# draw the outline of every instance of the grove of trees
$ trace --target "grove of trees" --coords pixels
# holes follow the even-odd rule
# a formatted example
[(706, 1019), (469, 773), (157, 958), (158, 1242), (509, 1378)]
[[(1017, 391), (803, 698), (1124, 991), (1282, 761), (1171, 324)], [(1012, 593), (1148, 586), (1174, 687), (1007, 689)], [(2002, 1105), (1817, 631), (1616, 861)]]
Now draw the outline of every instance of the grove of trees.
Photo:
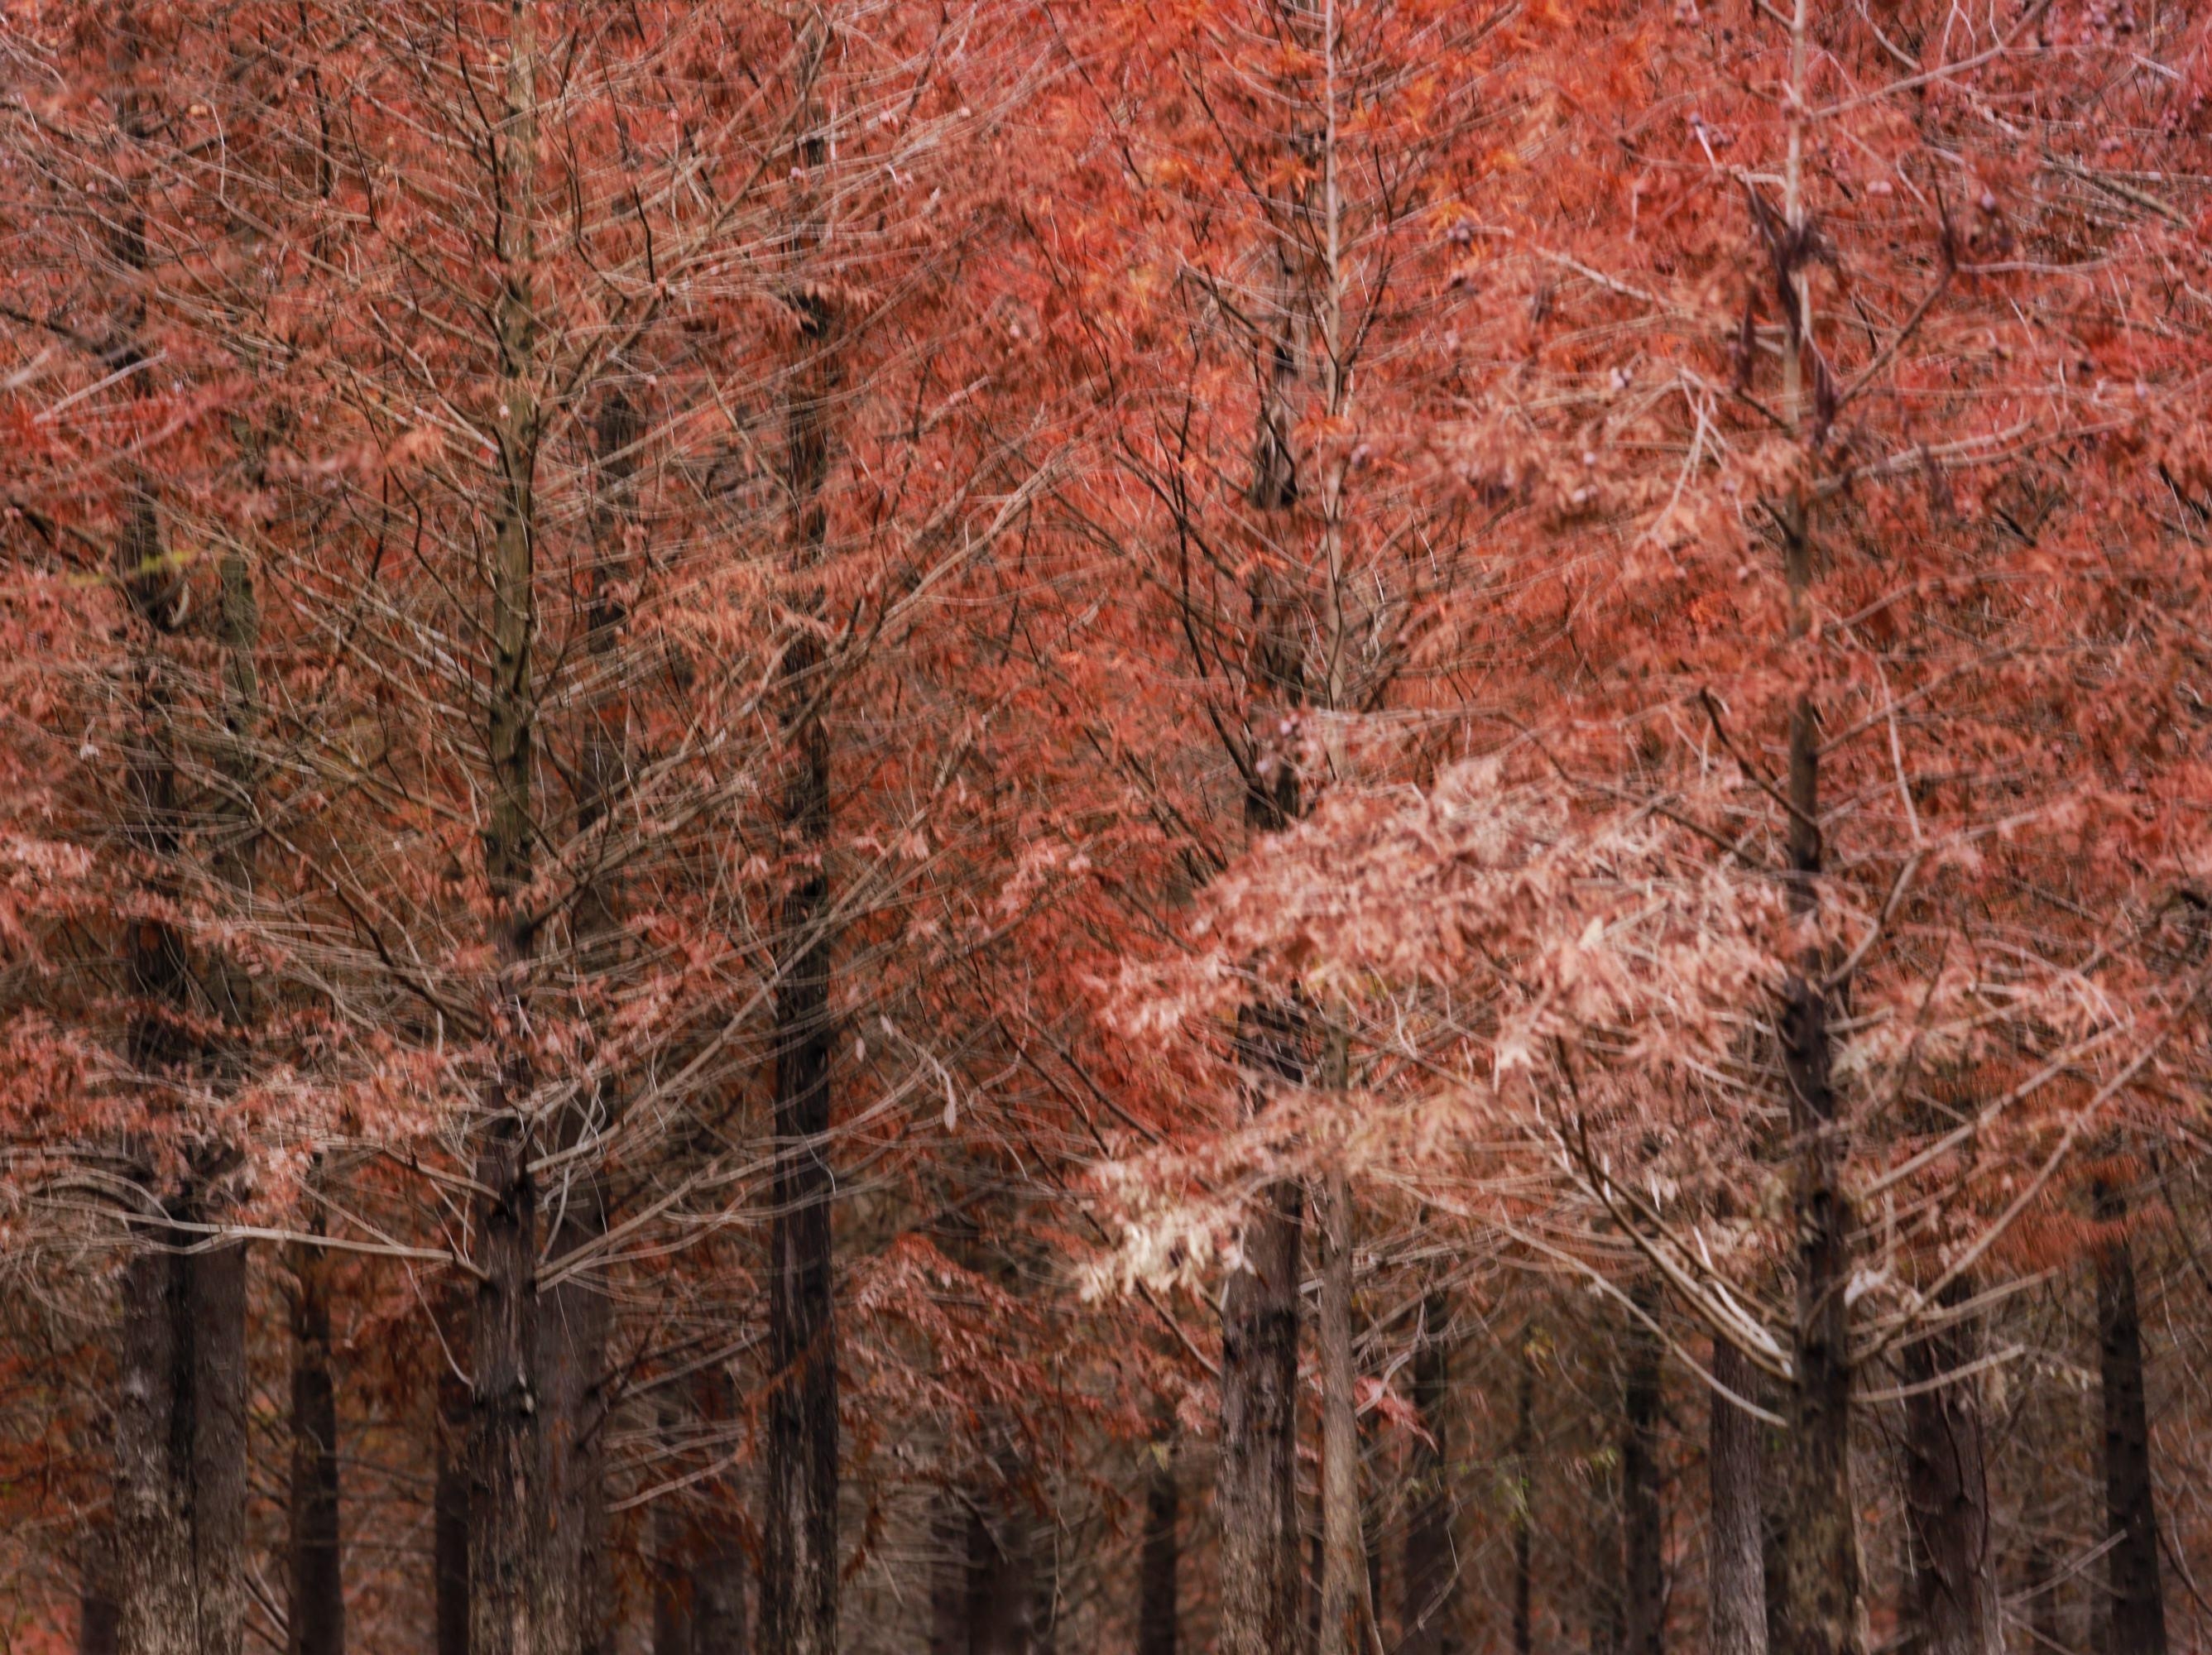
[(0, 32), (0, 1652), (267, 1655), (2212, 1655), (2212, 9), (2151, 0), (8, 0)]

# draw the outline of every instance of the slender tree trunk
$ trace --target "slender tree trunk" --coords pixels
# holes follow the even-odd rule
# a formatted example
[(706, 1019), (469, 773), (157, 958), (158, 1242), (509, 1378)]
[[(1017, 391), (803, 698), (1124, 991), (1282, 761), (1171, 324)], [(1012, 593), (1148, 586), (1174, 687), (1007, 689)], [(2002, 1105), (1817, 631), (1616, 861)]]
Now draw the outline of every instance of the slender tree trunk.
[(1325, 1177), (1319, 1215), (1321, 1295), (1317, 1322), (1319, 1366), (1322, 1389), (1322, 1557), (1319, 1655), (1364, 1655), (1373, 1616), (1369, 1601), (1361, 1510), (1352, 1325), (1353, 1212), (1346, 1175), (1340, 1165), (1332, 1166)]
[(1026, 1512), (1018, 1510), (1000, 1512), (997, 1522), (987, 1521), (981, 1511), (971, 1508), (968, 1560), (968, 1655), (1029, 1655), (1038, 1626), (1038, 1576), (1031, 1526)]
[(544, 1457), (538, 1378), (538, 1193), (531, 1165), (536, 1148), (526, 1108), (534, 1080), (527, 1044), (527, 972), (537, 940), (525, 904), (537, 865), (534, 786), (535, 463), (538, 437), (534, 222), (538, 139), (536, 11), (530, 0), (509, 0), (504, 118), (494, 144), (493, 166), (504, 198), (496, 249), (503, 286), (495, 313), (500, 398), (496, 530), (489, 559), (492, 658), (488, 748), (490, 797), (485, 854), (498, 975), (489, 997), (491, 1072), (485, 1077), (474, 1231), (479, 1275), (472, 1330), (469, 1545), (471, 1655), (552, 1655), (543, 1637), (558, 1591), (548, 1576), (541, 1473)]
[(1137, 1655), (1177, 1655), (1179, 1638), (1180, 1498), (1176, 1428), (1171, 1416), (1163, 1419), (1154, 1440), (1148, 1447), (1145, 1518), (1140, 1550)]
[(2125, 1194), (2118, 1185), (2100, 1181), (2093, 1190), (2095, 1215), (2110, 1228), (2096, 1258), (2103, 1436), (2103, 1462), (2110, 1552), (2111, 1642), (2105, 1655), (2166, 1655), (2167, 1637), (2162, 1594), (2140, 1319), (2130, 1244), (2124, 1226), (2128, 1210)]
[(1449, 1391), (1449, 1349), (1443, 1333), (1450, 1311), (1443, 1293), (1431, 1293), (1423, 1305), (1421, 1327), (1411, 1364), (1411, 1397), (1421, 1429), (1410, 1447), (1409, 1514), (1401, 1582), (1401, 1655), (1460, 1655), (1455, 1610), (1460, 1571), (1452, 1534), (1454, 1506), (1447, 1406)]
[[(547, 1593), (541, 1608), (544, 1647), (562, 1655), (605, 1655), (611, 1634), (611, 1574), (605, 1542), (604, 1445), (609, 1317), (607, 1299), (594, 1281), (578, 1275), (540, 1293), (538, 1305), (536, 1367), (540, 1415), (538, 1486)], [(587, 1175), (568, 1191), (566, 1210), (554, 1227), (550, 1258), (556, 1263), (605, 1234), (601, 1181)]]
[[(295, 1249), (294, 1352), (290, 1392), (291, 1418), (288, 1635), (290, 1655), (343, 1655), (345, 1641), (340, 1520), (340, 1478), (335, 1388), (331, 1360), (331, 1327), (325, 1254), (309, 1245)], [(321, 1233), (320, 1208), (311, 1207), (307, 1225), (312, 1233)]]
[[(1999, 1655), (2001, 1623), (1978, 1378), (1947, 1378), (1973, 1360), (1976, 1344), (1972, 1323), (1961, 1322), (1908, 1343), (1902, 1352), (1906, 1387), (1906, 1512), (1914, 1565), (1912, 1590), (1921, 1655)], [(1943, 1295), (1947, 1308), (1963, 1303), (1970, 1292), (1962, 1279)]]
[[(782, 814), (787, 854), (795, 866), (776, 941), (774, 1206), (769, 1233), (769, 1355), (775, 1378), (768, 1402), (766, 1541), (761, 1606), (762, 1634), (769, 1655), (836, 1655), (839, 1621), (837, 1345), (835, 1324), (830, 1166), (831, 955), (828, 867), (831, 832), (831, 747), (825, 712), (830, 665), (815, 631), (805, 625), (793, 629), (781, 667), (787, 758)], [(793, 514), (790, 559), (794, 575), (811, 584), (827, 545), (831, 404), (841, 386), (837, 322), (828, 302), (811, 293), (799, 299), (801, 351), (787, 411), (785, 470)], [(804, 172), (817, 172), (827, 160), (827, 137), (812, 130), (799, 143)], [(812, 584), (794, 598), (803, 614), (819, 615), (823, 595)]]
[[(1711, 1394), (1708, 1457), (1711, 1508), (1708, 1537), (1708, 1585), (1711, 1655), (1766, 1655), (1768, 1645), (1761, 1496), (1762, 1476), (1759, 1420), (1717, 1391)], [(1747, 1359), (1728, 1341), (1716, 1337), (1712, 1346), (1712, 1372), (1720, 1384), (1747, 1400), (1753, 1398), (1758, 1377)]]
[[(442, 1360), (438, 1390), (437, 1448), (433, 1499), (433, 1586), (435, 1655), (470, 1655), (471, 1645), (471, 1492), (463, 1449), (469, 1433), (471, 1411), (468, 1386)], [(459, 1305), (447, 1306), (448, 1337), (465, 1346)]]
[(1270, 1185), (1245, 1229), (1241, 1266), (1231, 1274), (1223, 1295), (1222, 1419), (1215, 1501), (1221, 1537), (1220, 1655), (1285, 1655), (1299, 1643), (1301, 1579), (1295, 1473), (1302, 1189), (1294, 1180)]
[(118, 1640), (125, 1655), (197, 1655), (195, 1590), (187, 1518), (180, 1496), (177, 1462), (190, 1443), (176, 1441), (188, 1402), (189, 1346), (178, 1349), (188, 1275), (184, 1258), (148, 1237), (126, 1267), (123, 1287), (123, 1328), (116, 1422), (115, 1520)]
[(930, 1655), (965, 1655), (969, 1640), (969, 1530), (971, 1518), (967, 1501), (958, 1488), (949, 1486), (939, 1490), (932, 1524)]
[(1622, 1490), (1624, 1601), (1624, 1646), (1627, 1655), (1661, 1655), (1664, 1644), (1666, 1583), (1664, 1573), (1664, 1519), (1658, 1457), (1658, 1431), (1662, 1384), (1661, 1348), (1657, 1336), (1643, 1319), (1656, 1309), (1656, 1296), (1646, 1287), (1637, 1295), (1643, 1315), (1633, 1317), (1626, 1338), (1627, 1360), (1623, 1394)]

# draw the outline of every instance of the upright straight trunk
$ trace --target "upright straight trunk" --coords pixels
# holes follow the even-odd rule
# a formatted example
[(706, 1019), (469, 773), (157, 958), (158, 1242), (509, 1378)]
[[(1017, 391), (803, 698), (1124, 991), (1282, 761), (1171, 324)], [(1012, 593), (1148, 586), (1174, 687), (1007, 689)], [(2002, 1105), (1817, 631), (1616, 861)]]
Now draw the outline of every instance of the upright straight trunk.
[(1220, 1433), (1215, 1507), (1221, 1535), (1220, 1655), (1282, 1655), (1298, 1643), (1301, 1577), (1295, 1477), (1302, 1188), (1295, 1180), (1281, 1180), (1267, 1187), (1244, 1231), (1242, 1262), (1224, 1287)]
[(1662, 1375), (1660, 1343), (1645, 1319), (1656, 1308), (1656, 1296), (1647, 1288), (1638, 1293), (1638, 1311), (1627, 1332), (1627, 1359), (1623, 1391), (1622, 1509), (1624, 1598), (1624, 1648), (1626, 1655), (1661, 1655), (1664, 1643), (1664, 1519), (1657, 1456)]
[[(1844, 1131), (1832, 1079), (1829, 961), (1808, 946), (1783, 987), (1778, 1040), (1796, 1156), (1796, 1288), (1787, 1508), (1783, 1539), (1784, 1616), (1793, 1655), (1855, 1655), (1863, 1644), (1861, 1572), (1850, 1462), (1852, 1373), (1848, 1289), (1853, 1219), (1844, 1181)], [(1788, 141), (1783, 216), (1788, 234), (1772, 242), (1776, 289), (1784, 297), (1784, 411), (1804, 462), (1774, 513), (1781, 534), (1787, 614), (1785, 646), (1808, 680), (1819, 641), (1812, 628), (1817, 495), (1805, 474), (1820, 465), (1820, 440), (1806, 358), (1816, 350), (1808, 265), (1816, 240), (1803, 198), (1802, 169), (1814, 45), (1810, 0), (1794, 0), (1790, 21)], [(1820, 714), (1810, 691), (1800, 689), (1789, 706), (1785, 839), (1789, 903), (1793, 915), (1809, 922), (1820, 906), (1825, 855), (1820, 822)]]
[[(773, 1212), (769, 1233), (769, 1349), (773, 1378), (767, 1404), (767, 1498), (760, 1624), (768, 1655), (837, 1655), (839, 1620), (837, 1348), (835, 1326), (830, 1152), (831, 1055), (830, 888), (831, 752), (825, 709), (829, 663), (812, 625), (793, 628), (780, 669), (787, 754), (782, 810), (785, 850), (793, 868), (775, 946)], [(836, 320), (829, 301), (810, 289), (794, 300), (800, 318), (800, 350), (787, 411), (785, 478), (793, 509), (790, 565), (800, 585), (793, 604), (808, 620), (819, 616), (823, 601), (817, 573), (827, 544), (831, 403), (840, 386)], [(811, 129), (800, 142), (801, 173), (816, 173), (828, 159), (827, 134)]]
[(1176, 1460), (1176, 1433), (1171, 1415), (1163, 1418), (1153, 1442), (1148, 1445), (1145, 1516), (1141, 1539), (1136, 1655), (1177, 1655), (1179, 1637), (1180, 1488)]
[[(295, 1250), (294, 1348), (290, 1392), (289, 1544), (287, 1627), (289, 1655), (343, 1655), (345, 1633), (341, 1562), (340, 1482), (335, 1389), (331, 1362), (331, 1328), (325, 1255), (310, 1245)], [(312, 1234), (322, 1230), (319, 1208), (311, 1208), (307, 1226)]]
[[(1768, 1642), (1766, 1612), (1759, 1420), (1717, 1390), (1711, 1393), (1708, 1448), (1711, 1508), (1708, 1531), (1708, 1593), (1711, 1655), (1766, 1655)], [(1721, 1385), (1749, 1401), (1753, 1396), (1757, 1373), (1747, 1359), (1729, 1341), (1716, 1336), (1712, 1347), (1712, 1374)]]
[[(596, 1278), (586, 1270), (562, 1277), (539, 1294), (537, 1362), (542, 1414), (540, 1480), (546, 1530), (544, 1640), (562, 1655), (602, 1655), (612, 1640), (613, 1587), (605, 1493), (610, 1305)], [(599, 487), (585, 622), (586, 652), (592, 669), (591, 703), (584, 711), (576, 800), (577, 837), (592, 868), (579, 883), (574, 924), (576, 976), (586, 983), (620, 964), (623, 912), (618, 881), (603, 868), (594, 836), (607, 832), (629, 767), (618, 661), (623, 612), (618, 598), (627, 530), (637, 515), (633, 487), (643, 422), (618, 385), (601, 401), (593, 431)], [(548, 1265), (554, 1271), (602, 1239), (609, 1225), (605, 1174), (591, 1141), (607, 1131), (620, 1105), (619, 1085), (604, 1074), (562, 1111), (556, 1126), (556, 1147), (577, 1167), (552, 1226)]]
[[(196, 1227), (222, 1216), (223, 1196), (215, 1182), (226, 1159), (220, 1144), (198, 1146), (182, 1187), (162, 1189), (141, 1145), (131, 1149), (149, 1200), (160, 1208), (134, 1216), (134, 1255), (124, 1271), (119, 1395), (115, 1412), (115, 1633), (124, 1655), (240, 1655), (246, 1597), (246, 1252), (241, 1244), (210, 1239)], [(131, 611), (131, 654), (139, 705), (125, 780), (128, 841), (155, 867), (158, 895), (174, 899), (184, 824), (174, 726), (178, 670), (161, 643), (185, 619), (185, 587), (169, 557), (152, 478), (133, 466), (113, 556), (116, 583)], [(224, 994), (225, 972), (198, 983), (183, 933), (167, 921), (147, 916), (130, 925), (124, 952), (133, 1005), (125, 1056), (155, 1110), (177, 1100), (181, 1086), (213, 1068), (221, 1080), (235, 1078), (229, 1046), (242, 1021)], [(225, 736), (217, 742), (217, 770), (228, 786), (213, 807), (217, 875), (235, 878), (246, 846), (236, 825), (249, 812), (238, 784), (251, 767), (243, 754), (252, 733), (252, 608), (234, 554), (222, 562), (223, 604), (216, 630), (223, 653)], [(148, 362), (143, 332), (150, 251), (135, 178), (126, 169), (124, 197), (109, 228), (110, 252), (131, 277), (119, 343), (105, 361), (111, 372), (125, 372)], [(128, 7), (114, 21), (118, 130), (126, 154), (138, 154), (156, 130), (157, 117), (137, 79), (141, 39)], [(133, 376), (132, 395), (152, 395), (152, 374)], [(204, 1031), (210, 1009), (217, 1029), (212, 1043)]]
[[(1283, 1655), (1298, 1641), (1302, 1579), (1296, 1476), (1303, 1189), (1297, 1180), (1281, 1178), (1264, 1190), (1242, 1236), (1241, 1263), (1225, 1281), (1222, 1295), (1221, 1439), (1217, 1466), (1216, 1510), (1221, 1532), (1219, 1655)], [(1291, 308), (1296, 280), (1284, 259), (1277, 332), (1265, 342), (1267, 360), (1248, 498), (1288, 543), (1297, 488), (1290, 391), (1297, 374)], [(1302, 703), (1304, 677), (1298, 621), (1285, 612), (1289, 600), (1264, 566), (1253, 575), (1254, 636), (1249, 674), (1255, 699), (1287, 711)], [(1294, 1001), (1249, 1004), (1239, 1011), (1237, 1049), (1255, 1110), (1266, 1107), (1265, 1087), (1273, 1081), (1304, 1084), (1307, 1019)], [(1296, 755), (1261, 726), (1240, 757), (1245, 774), (1244, 820), (1252, 833), (1280, 831), (1301, 812)]]
[[(435, 1655), (471, 1655), (470, 1543), (471, 1495), (464, 1446), (469, 1432), (471, 1410), (467, 1385), (443, 1359), (437, 1390), (436, 1451), (433, 1495), (433, 1575), (434, 1646)], [(457, 1302), (443, 1307), (442, 1319), (448, 1323), (447, 1337), (466, 1349), (461, 1306)]]
[[(1909, 1342), (1902, 1352), (1905, 1384), (1906, 1512), (1913, 1564), (1912, 1594), (1920, 1655), (1999, 1655), (2001, 1624), (1978, 1381), (1972, 1373), (1956, 1376), (1976, 1355), (1973, 1325), (1964, 1320)], [(1963, 1278), (1945, 1292), (1942, 1303), (1952, 1310), (1965, 1301), (1970, 1291)]]
[(535, 14), (532, 0), (509, 0), (505, 113), (493, 148), (493, 167), (501, 198), (497, 251), (502, 289), (495, 313), (499, 397), (495, 532), (489, 560), (492, 659), (489, 700), (489, 806), (485, 849), (496, 974), (489, 997), (489, 1070), (484, 1078), (474, 1231), (478, 1277), (472, 1335), (473, 1387), (467, 1463), (471, 1496), (469, 1547), (471, 1655), (544, 1655), (548, 1604), (556, 1594), (548, 1577), (541, 1478), (544, 1455), (538, 1377), (538, 1195), (531, 1164), (536, 1149), (526, 1109), (534, 1080), (527, 1042), (527, 974), (535, 944), (533, 922), (524, 906), (535, 870), (534, 731), (535, 465), (538, 439), (534, 220), (538, 135)]
[(2106, 1655), (2165, 1655), (2167, 1641), (2159, 1562), (2159, 1539), (2151, 1463), (2141, 1327), (2130, 1244), (2124, 1226), (2129, 1208), (2123, 1189), (2100, 1180), (2093, 1190), (2094, 1214), (2110, 1228), (2095, 1256), (2103, 1428), (2103, 1464), (2108, 1528), (2111, 1642)]
[(1455, 1612), (1459, 1569), (1452, 1536), (1453, 1505), (1447, 1408), (1449, 1384), (1449, 1350), (1444, 1334), (1449, 1307), (1442, 1292), (1430, 1293), (1422, 1307), (1420, 1331), (1411, 1364), (1410, 1396), (1422, 1431), (1410, 1445), (1409, 1513), (1401, 1584), (1401, 1655), (1461, 1655)]
[(1324, 1179), (1319, 1226), (1321, 1293), (1317, 1319), (1318, 1355), (1322, 1395), (1321, 1490), (1322, 1553), (1320, 1586), (1319, 1655), (1365, 1655), (1371, 1621), (1361, 1518), (1352, 1328), (1352, 1212), (1347, 1177), (1341, 1165), (1332, 1165)]

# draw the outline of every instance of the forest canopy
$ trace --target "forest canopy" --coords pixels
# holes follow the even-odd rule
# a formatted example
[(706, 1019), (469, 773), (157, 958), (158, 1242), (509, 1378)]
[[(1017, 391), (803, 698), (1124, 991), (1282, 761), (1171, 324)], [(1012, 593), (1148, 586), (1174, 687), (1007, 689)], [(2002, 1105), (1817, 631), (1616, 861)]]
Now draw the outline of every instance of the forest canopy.
[(0, 9), (0, 1649), (100, 1655), (2155, 1655), (2212, 1649), (2212, 10), (2166, 0), (12, 0)]

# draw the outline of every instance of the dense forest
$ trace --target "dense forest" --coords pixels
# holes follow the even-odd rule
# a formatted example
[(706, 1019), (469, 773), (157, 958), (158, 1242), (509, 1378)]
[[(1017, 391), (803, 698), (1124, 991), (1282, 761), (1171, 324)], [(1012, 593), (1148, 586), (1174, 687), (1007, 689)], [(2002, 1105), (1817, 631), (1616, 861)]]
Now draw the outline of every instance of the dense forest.
[(87, 1655), (2212, 1655), (2212, 9), (2174, 0), (5, 0), (0, 34), (0, 1651)]

